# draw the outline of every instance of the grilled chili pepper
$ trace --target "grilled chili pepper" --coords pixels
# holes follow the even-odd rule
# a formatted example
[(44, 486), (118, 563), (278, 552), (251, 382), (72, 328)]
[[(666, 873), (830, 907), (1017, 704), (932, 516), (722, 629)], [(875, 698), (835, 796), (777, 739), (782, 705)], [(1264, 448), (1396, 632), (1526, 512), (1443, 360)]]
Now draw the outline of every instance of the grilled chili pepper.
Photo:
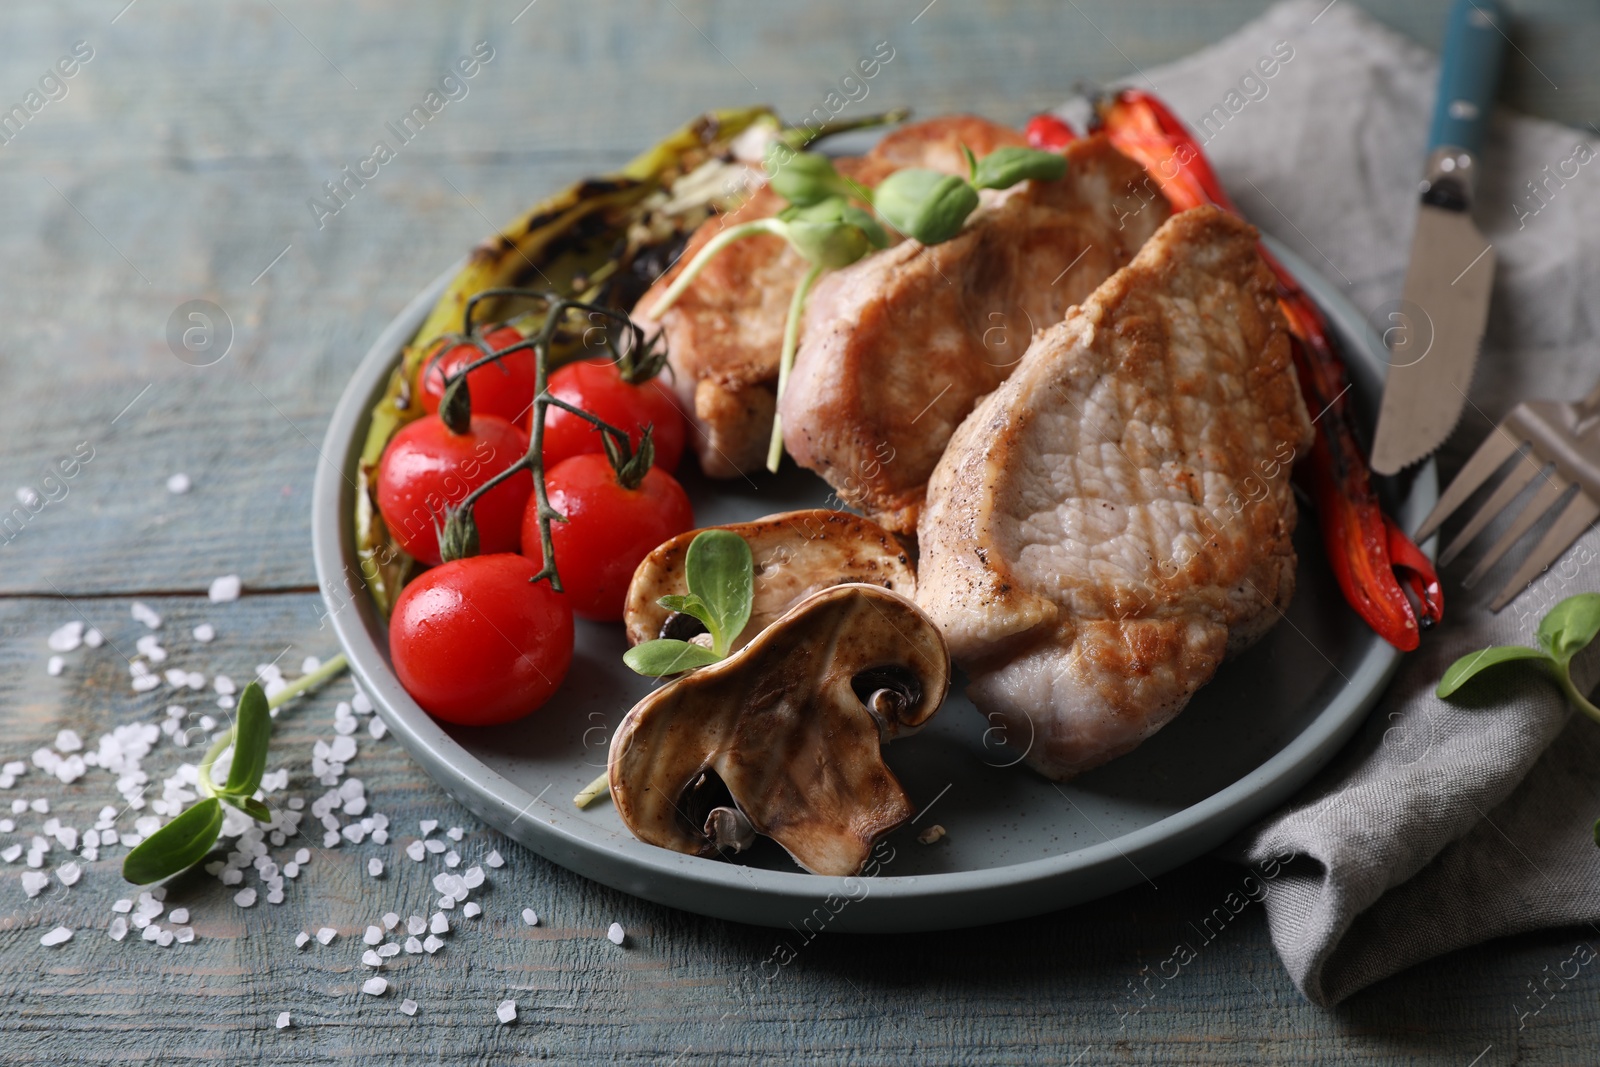
[[(1442, 592), (1433, 565), (1381, 507), (1371, 485), (1366, 452), (1354, 431), (1347, 372), (1322, 314), (1283, 265), (1263, 246), (1260, 252), (1278, 279), (1279, 302), (1291, 332), (1292, 348), (1303, 398), (1313, 416), (1317, 433), (1308, 461), (1298, 469), (1315, 503), (1330, 564), (1347, 601), (1376, 633), (1403, 652), (1417, 648), (1421, 630), (1435, 625), (1443, 614)], [(1177, 211), (1208, 203), (1239, 215), (1188, 129), (1159, 99), (1138, 89), (1125, 89), (1097, 100), (1098, 131), (1105, 133), (1116, 148), (1143, 165)], [(1415, 609), (1402, 588), (1402, 581), (1417, 599)], [(1054, 131), (1040, 123), (1040, 141)]]

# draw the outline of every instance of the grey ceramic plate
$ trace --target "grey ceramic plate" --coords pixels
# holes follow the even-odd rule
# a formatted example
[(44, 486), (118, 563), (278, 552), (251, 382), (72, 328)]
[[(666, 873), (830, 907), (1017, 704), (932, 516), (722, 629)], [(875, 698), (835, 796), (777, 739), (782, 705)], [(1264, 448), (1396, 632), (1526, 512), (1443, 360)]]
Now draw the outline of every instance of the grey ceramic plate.
[[(1393, 673), (1399, 657), (1343, 604), (1308, 514), (1299, 526), (1299, 587), (1287, 620), (1248, 653), (1226, 665), (1180, 717), (1135, 752), (1061, 787), (1029, 771), (956, 687), (938, 716), (923, 732), (887, 747), (887, 760), (923, 813), (879, 846), (866, 879), (806, 875), (770, 842), (731, 862), (680, 855), (635, 841), (604, 801), (580, 812), (571, 797), (603, 770), (610, 733), (650, 684), (622, 667), (622, 627), (579, 622), (575, 661), (565, 685), (544, 709), (509, 727), (473, 729), (442, 726), (424, 713), (399, 685), (388, 661), (386, 627), (360, 585), (350, 530), (355, 468), (371, 409), (400, 353), (451, 276), (454, 267), (410, 303), (379, 337), (357, 370), (333, 415), (314, 489), (313, 531), (316, 566), (335, 630), (360, 680), (396, 737), (444, 789), (490, 824), (540, 854), (596, 881), (660, 903), (740, 922), (844, 931), (932, 930), (996, 922), (1064, 907), (1152, 878), (1200, 855), (1284, 801), (1349, 739)], [(698, 523), (713, 524), (823, 503), (828, 487), (804, 471), (777, 477), (711, 483), (685, 472)], [(1384, 350), (1360, 314), (1298, 257), (1268, 242), (1328, 315), (1341, 340), (1365, 409), (1375, 410)], [(1402, 527), (1414, 529), (1436, 501), (1432, 463), (1413, 474), (1394, 501)], [(944, 841), (925, 847), (915, 833), (937, 821), (949, 831)]]

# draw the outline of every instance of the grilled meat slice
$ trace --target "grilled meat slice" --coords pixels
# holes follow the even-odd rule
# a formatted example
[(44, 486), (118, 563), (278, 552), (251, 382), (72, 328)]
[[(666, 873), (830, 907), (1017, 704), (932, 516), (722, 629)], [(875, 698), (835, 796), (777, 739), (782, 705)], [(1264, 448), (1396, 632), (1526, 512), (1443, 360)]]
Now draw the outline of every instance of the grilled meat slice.
[[(704, 472), (711, 477), (731, 477), (763, 467), (774, 409), (779, 357), (788, 305), (809, 264), (780, 237), (761, 235), (732, 244), (707, 266), (659, 323), (667, 343), (673, 386), (694, 427), (693, 442)], [(917, 166), (964, 174), (967, 166), (959, 148), (963, 142), (980, 156), (1002, 145), (1023, 144), (1021, 134), (979, 118), (956, 114), (909, 125), (889, 134), (867, 156), (836, 159), (839, 172), (870, 188), (897, 168)], [(657, 327), (646, 315), (688, 262), (724, 228), (775, 215), (786, 202), (763, 186), (734, 211), (710, 220), (696, 230), (678, 260), (637, 303), (635, 317), (649, 331)]]
[(1167, 221), (1133, 261), (1032, 344), (1014, 375), (979, 405), (960, 427), (933, 476), (921, 521), (918, 602), (939, 624), (971, 681), (969, 696), (1015, 740), (1033, 739), (1026, 760), (1049, 778), (1066, 779), (1129, 751), (1177, 715), (1224, 660), (1268, 631), (1294, 593), (1296, 507), (1289, 483), (1290, 465), (1311, 443), (1311, 428), (1291, 362), (1289, 336), (1252, 227), (1212, 207), (1197, 207)]
[(957, 237), (931, 248), (910, 240), (824, 277), (810, 296), (802, 339), (781, 409), (786, 447), (798, 463), (819, 473), (844, 499), (896, 533), (914, 532), (930, 474), (955, 429), (980, 399), (1007, 378), (1036, 331), (1059, 322), (1069, 309), (1128, 261), (1171, 211), (1140, 166), (1118, 153), (1103, 137), (1091, 137), (1068, 146), (1068, 174), (1057, 182), (1030, 181), (986, 199)]

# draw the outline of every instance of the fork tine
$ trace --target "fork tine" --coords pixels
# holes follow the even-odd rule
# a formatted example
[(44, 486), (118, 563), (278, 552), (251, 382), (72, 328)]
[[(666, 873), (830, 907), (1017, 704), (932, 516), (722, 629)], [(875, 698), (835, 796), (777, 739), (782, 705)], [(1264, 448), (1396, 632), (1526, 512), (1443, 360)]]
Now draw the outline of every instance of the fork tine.
[(1440, 555), (1439, 564), (1444, 565), (1451, 563), (1488, 524), (1508, 507), (1513, 501), (1543, 469), (1545, 463), (1530, 452), (1523, 455), (1487, 501), (1483, 504)]
[(1600, 502), (1580, 492), (1568, 504), (1554, 524), (1546, 533), (1517, 572), (1491, 603), (1491, 610), (1497, 612), (1512, 600), (1542, 571), (1561, 556), (1600, 514)]
[(1524, 507), (1511, 525), (1479, 561), (1463, 581), (1464, 588), (1472, 588), (1500, 560), (1503, 555), (1555, 505), (1571, 486), (1569, 481), (1557, 474), (1546, 479), (1528, 505)]
[(1427, 538), (1504, 464), (1506, 460), (1520, 449), (1522, 442), (1514, 437), (1501, 426), (1497, 426), (1479, 447), (1439, 498), (1438, 503), (1414, 534), (1414, 539), (1419, 542)]

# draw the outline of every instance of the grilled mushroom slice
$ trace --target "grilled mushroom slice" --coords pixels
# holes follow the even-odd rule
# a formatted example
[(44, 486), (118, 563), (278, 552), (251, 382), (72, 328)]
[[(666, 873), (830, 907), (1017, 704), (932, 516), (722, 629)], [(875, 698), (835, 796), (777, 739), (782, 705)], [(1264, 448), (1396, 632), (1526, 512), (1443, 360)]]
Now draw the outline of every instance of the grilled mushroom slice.
[(744, 649), (652, 692), (631, 710), (611, 740), (608, 783), (623, 823), (642, 841), (684, 853), (707, 856), (748, 847), (757, 833), (772, 838), (811, 873), (844, 876), (859, 871), (877, 840), (913, 816), (915, 809), (881, 756), (880, 745), (922, 726), (941, 704), (949, 684), (949, 657), (941, 631), (909, 599), (875, 585), (845, 584), (814, 594), (760, 632)]
[[(798, 602), (820, 590), (853, 581), (880, 586), (912, 599), (915, 594), (915, 576), (907, 553), (891, 533), (871, 521), (847, 512), (814, 509), (777, 514), (750, 522), (715, 527), (738, 533), (751, 546), (755, 567), (752, 611), (749, 622), (731, 647), (740, 648)], [(625, 623), (630, 646), (659, 638), (689, 640), (704, 629), (696, 619), (663, 609), (657, 602), (661, 596), (685, 594), (684, 559), (689, 545), (701, 530), (696, 529), (664, 542), (641, 562), (631, 581), (625, 608)]]

